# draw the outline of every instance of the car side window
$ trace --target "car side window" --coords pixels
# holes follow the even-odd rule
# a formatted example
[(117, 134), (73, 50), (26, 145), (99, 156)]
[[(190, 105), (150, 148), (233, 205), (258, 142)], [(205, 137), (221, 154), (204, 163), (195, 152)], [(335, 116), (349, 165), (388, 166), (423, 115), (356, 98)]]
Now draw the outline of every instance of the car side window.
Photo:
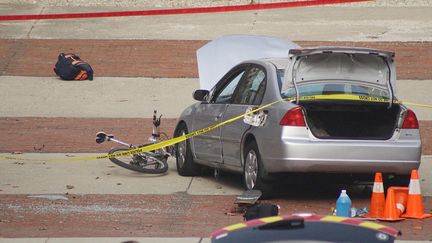
[(242, 78), (245, 73), (245, 70), (239, 70), (239, 71), (229, 78), (226, 85), (218, 92), (217, 92), (215, 97), (212, 99), (214, 103), (230, 103), (232, 97), (236, 89), (239, 82)]
[(251, 67), (243, 80), (239, 85), (238, 90), (232, 102), (236, 104), (257, 105), (261, 104), (264, 94), (266, 82), (266, 74), (263, 68), (255, 66)]

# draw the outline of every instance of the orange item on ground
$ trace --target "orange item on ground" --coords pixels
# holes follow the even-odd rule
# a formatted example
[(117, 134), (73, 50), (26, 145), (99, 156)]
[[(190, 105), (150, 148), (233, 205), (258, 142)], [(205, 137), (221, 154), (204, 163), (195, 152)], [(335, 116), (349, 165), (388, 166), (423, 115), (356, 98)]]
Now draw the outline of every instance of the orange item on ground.
[(409, 190), (407, 202), (407, 206), (406, 213), (402, 215), (402, 217), (407, 218), (422, 219), (427, 218), (432, 216), (431, 214), (424, 214), (423, 199), (421, 193), (418, 172), (417, 170), (412, 170), (411, 175), (411, 177), (409, 185)]
[(408, 191), (408, 187), (390, 187), (387, 191), (387, 197), (385, 205), (384, 214), (382, 218), (379, 218), (379, 220), (388, 221), (396, 221), (403, 220), (405, 219), (401, 217), (402, 214), (405, 210), (407, 203)]
[(381, 218), (384, 216), (385, 200), (383, 181), (381, 172), (376, 172), (374, 181), (372, 194), (369, 213), (366, 217), (375, 218)]

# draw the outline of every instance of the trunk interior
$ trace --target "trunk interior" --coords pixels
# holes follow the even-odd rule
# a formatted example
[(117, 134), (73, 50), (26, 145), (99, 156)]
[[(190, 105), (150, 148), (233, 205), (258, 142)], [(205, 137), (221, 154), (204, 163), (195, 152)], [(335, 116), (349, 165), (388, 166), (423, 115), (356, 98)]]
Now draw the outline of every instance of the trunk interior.
[(307, 123), (314, 136), (321, 139), (352, 139), (375, 140), (387, 140), (392, 136), (396, 127), (400, 111), (400, 105), (395, 104), (390, 108), (388, 108), (388, 103), (374, 103), (338, 101), (319, 102), (313, 101), (306, 101), (299, 104), (304, 108)]

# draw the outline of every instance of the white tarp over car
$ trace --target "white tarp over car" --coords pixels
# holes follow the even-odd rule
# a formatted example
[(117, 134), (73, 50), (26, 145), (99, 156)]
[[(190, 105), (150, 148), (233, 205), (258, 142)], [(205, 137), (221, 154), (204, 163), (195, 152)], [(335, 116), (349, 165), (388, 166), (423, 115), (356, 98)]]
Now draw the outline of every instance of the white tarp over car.
[(286, 39), (264, 36), (240, 35), (230, 35), (221, 37), (208, 43), (204, 46), (197, 50), (197, 57), (200, 86), (201, 89), (209, 90), (232, 68), (241, 62), (248, 60), (275, 57), (288, 57), (289, 50), (292, 49), (299, 48), (300, 46)]

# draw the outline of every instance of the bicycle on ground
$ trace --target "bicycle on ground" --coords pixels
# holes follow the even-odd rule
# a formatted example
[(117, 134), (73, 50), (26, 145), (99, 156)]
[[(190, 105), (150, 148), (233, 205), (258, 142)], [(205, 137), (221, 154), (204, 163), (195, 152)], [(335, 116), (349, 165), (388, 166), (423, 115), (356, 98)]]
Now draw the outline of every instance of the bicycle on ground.
[[(169, 157), (174, 156), (174, 146), (169, 146), (164, 148), (136, 154), (121, 155), (109, 158), (110, 161), (117, 165), (127, 169), (139, 172), (153, 174), (160, 174), (165, 173), (168, 169), (168, 165), (167, 161)], [(135, 145), (127, 143), (117, 139), (113, 136), (101, 131), (96, 134), (96, 142), (100, 144), (106, 141), (111, 141), (124, 146), (125, 147), (111, 149), (108, 153), (109, 155), (119, 153), (157, 143), (161, 141), (169, 139), (169, 137), (165, 132), (160, 132), (160, 129), (162, 114), (158, 118), (156, 109), (153, 115), (153, 125), (152, 134), (148, 140), (149, 142), (145, 144)]]

